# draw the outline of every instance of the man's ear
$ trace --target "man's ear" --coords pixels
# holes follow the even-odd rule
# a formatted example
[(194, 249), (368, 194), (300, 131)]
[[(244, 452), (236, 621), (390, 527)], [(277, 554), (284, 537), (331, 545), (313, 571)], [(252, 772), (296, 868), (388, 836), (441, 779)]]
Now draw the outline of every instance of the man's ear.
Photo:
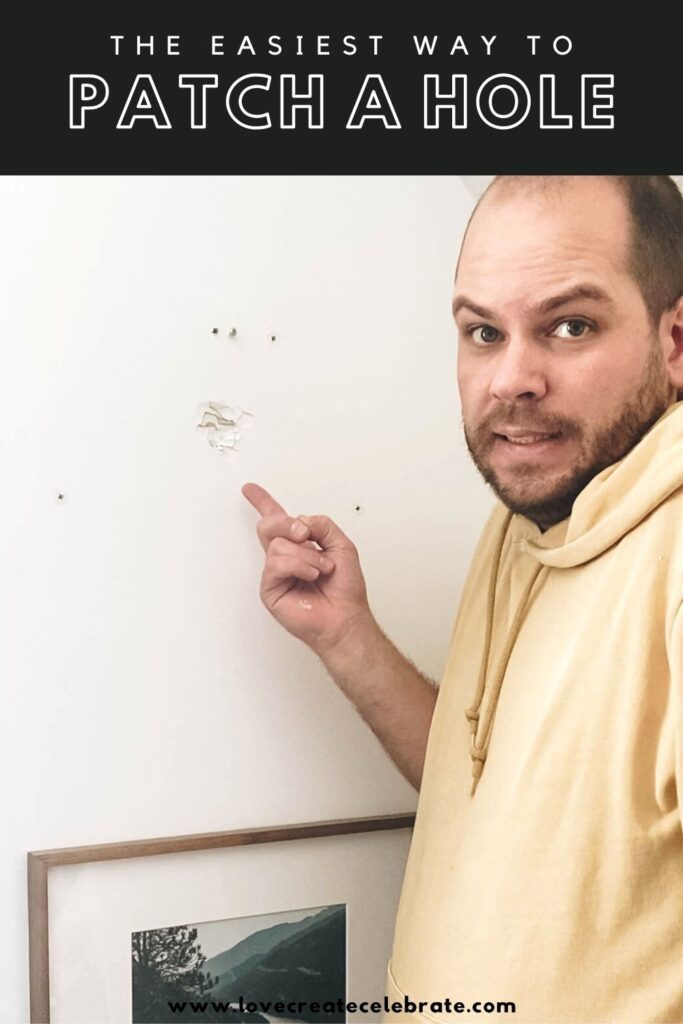
[(683, 295), (681, 295), (672, 308), (664, 314), (661, 326), (665, 333), (664, 341), (665, 345), (664, 349), (667, 369), (671, 380), (677, 390), (679, 400), (683, 399)]

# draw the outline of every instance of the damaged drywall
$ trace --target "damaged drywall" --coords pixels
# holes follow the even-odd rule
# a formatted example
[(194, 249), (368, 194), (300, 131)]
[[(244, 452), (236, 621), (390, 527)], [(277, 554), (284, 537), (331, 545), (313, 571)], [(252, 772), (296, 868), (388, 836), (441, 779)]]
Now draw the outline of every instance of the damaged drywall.
[(221, 401), (209, 401), (198, 406), (199, 421), (196, 426), (205, 430), (209, 444), (220, 453), (236, 449), (245, 429), (249, 429), (253, 419), (252, 414), (242, 409)]

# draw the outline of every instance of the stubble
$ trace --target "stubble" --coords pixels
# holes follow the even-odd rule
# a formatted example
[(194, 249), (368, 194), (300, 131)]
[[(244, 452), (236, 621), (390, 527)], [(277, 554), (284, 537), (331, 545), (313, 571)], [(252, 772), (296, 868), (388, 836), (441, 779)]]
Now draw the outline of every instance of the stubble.
[[(535, 415), (531, 424), (528, 407), (523, 403), (494, 409), (475, 429), (468, 429), (463, 422), (466, 443), (472, 459), (486, 482), (490, 485), (501, 502), (514, 512), (530, 519), (544, 529), (568, 517), (576, 499), (593, 477), (625, 456), (641, 439), (666, 410), (669, 404), (669, 393), (662, 352), (657, 337), (653, 335), (649, 358), (641, 382), (634, 395), (612, 422), (593, 430), (585, 425), (561, 416)], [(512, 482), (502, 481), (491, 465), (489, 456), (495, 442), (494, 431), (504, 424), (509, 427), (519, 424), (530, 430), (561, 435), (564, 439), (578, 441), (580, 452), (573, 465), (549, 490), (544, 490), (543, 467), (532, 462), (516, 468)]]

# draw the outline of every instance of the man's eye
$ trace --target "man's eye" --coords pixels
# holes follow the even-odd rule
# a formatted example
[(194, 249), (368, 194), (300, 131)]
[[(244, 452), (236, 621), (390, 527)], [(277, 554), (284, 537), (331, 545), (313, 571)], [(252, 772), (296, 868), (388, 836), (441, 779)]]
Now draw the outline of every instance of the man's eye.
[(482, 343), (488, 343), (496, 341), (500, 336), (500, 332), (496, 329), (489, 325), (483, 325), (472, 328), (469, 333), (475, 342)]
[(556, 325), (552, 333), (562, 338), (581, 338), (591, 329), (591, 325), (582, 319), (572, 318), (563, 321)]

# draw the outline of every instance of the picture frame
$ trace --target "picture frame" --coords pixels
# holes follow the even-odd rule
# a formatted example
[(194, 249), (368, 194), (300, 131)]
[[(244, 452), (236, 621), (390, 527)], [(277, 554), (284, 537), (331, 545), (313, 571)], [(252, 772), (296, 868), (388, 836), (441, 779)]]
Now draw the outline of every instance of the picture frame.
[(394, 919), (415, 813), (405, 813), (146, 839), (28, 852), (28, 891), (30, 1002), (30, 1024), (55, 1024), (133, 1020), (131, 937), (142, 930), (170, 932), (176, 927), (236, 920), (288, 912), (308, 913), (345, 904), (346, 910), (347, 998), (383, 999), (384, 975), (378, 976), (389, 955)]

